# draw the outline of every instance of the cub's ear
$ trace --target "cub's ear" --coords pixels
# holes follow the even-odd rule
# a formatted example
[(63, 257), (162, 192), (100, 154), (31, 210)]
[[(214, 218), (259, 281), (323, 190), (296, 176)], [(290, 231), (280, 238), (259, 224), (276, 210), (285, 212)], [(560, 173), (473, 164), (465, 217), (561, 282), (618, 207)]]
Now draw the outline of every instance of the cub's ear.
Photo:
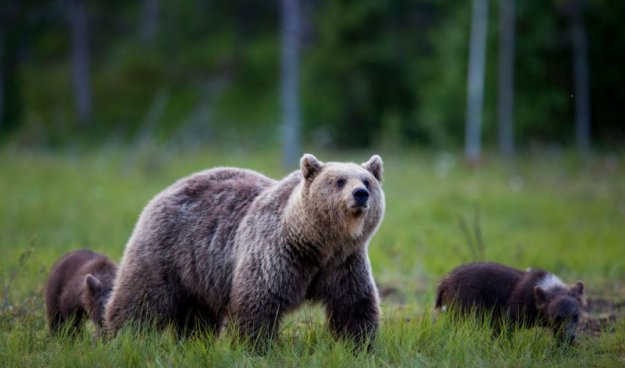
[(312, 180), (321, 170), (323, 165), (322, 162), (317, 159), (314, 155), (305, 153), (300, 160), (300, 167), (303, 177), (307, 180)]
[(91, 274), (87, 274), (85, 278), (85, 283), (88, 290), (94, 295), (99, 293), (102, 289), (102, 284), (100, 280)]
[(582, 281), (579, 281), (569, 289), (572, 292), (578, 293), (579, 295), (583, 295), (584, 285)]
[(371, 158), (366, 162), (361, 165), (372, 174), (377, 180), (381, 182), (382, 181), (383, 171), (383, 162), (380, 156), (376, 154), (376, 155), (371, 156)]
[(544, 306), (547, 302), (547, 295), (546, 291), (542, 288), (538, 286), (537, 285), (534, 289), (535, 304), (539, 309)]

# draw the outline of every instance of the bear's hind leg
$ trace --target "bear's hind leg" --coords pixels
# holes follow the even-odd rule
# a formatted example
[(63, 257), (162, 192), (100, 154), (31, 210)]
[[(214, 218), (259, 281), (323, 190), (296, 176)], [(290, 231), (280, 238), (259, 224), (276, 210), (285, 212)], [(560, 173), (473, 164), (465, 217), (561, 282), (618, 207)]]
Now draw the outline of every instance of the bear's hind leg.
[(77, 335), (82, 331), (82, 327), (86, 316), (86, 312), (80, 308), (62, 308), (57, 314), (56, 312), (55, 324), (53, 332), (58, 333), (62, 331), (67, 331), (67, 336), (73, 337)]
[(208, 307), (194, 302), (185, 301), (180, 309), (176, 319), (177, 330), (180, 335), (187, 337), (197, 333), (201, 334), (218, 335), (220, 331), (221, 326), (217, 317)]
[(132, 275), (125, 275), (120, 272), (110, 299), (105, 308), (105, 319), (104, 324), (106, 332), (110, 334), (115, 334), (126, 324), (130, 324), (136, 327), (154, 327), (161, 329), (170, 323), (177, 323), (176, 318), (179, 313), (179, 307), (183, 299), (178, 285), (170, 280), (165, 273), (143, 272), (134, 267)]
[(54, 333), (58, 333), (58, 332), (61, 327), (63, 323), (63, 320), (61, 315), (59, 311), (57, 310), (53, 310), (55, 311), (48, 311), (48, 324), (50, 332), (54, 334)]

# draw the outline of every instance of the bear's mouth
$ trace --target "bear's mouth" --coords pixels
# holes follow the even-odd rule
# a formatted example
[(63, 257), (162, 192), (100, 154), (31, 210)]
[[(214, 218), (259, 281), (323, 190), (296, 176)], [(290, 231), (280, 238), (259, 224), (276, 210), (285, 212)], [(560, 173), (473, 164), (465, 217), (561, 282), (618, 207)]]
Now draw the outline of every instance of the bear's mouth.
[(350, 205), (350, 209), (353, 214), (357, 216), (359, 216), (363, 214), (368, 208), (368, 205), (366, 204), (355, 204), (351, 206)]

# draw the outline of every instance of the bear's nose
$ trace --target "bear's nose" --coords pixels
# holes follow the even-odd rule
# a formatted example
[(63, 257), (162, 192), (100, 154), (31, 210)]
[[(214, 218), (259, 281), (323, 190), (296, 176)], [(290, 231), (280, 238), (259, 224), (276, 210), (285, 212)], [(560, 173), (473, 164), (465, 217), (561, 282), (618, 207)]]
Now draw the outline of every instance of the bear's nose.
[(353, 196), (357, 203), (357, 204), (361, 205), (365, 205), (366, 204), (369, 197), (369, 193), (366, 189), (362, 188), (357, 189), (353, 191)]

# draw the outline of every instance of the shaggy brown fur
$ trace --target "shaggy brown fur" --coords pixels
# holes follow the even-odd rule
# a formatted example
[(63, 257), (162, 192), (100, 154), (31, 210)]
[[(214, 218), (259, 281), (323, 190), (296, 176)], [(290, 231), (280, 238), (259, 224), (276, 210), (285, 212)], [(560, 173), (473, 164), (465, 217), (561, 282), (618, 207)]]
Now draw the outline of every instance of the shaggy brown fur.
[(348, 336), (360, 341), (366, 336), (373, 336), (379, 324), (378, 296), (371, 272), (367, 252), (368, 242), (382, 220), (385, 206), (384, 196), (381, 186), (382, 160), (376, 155), (362, 165), (347, 163), (323, 163), (310, 154), (302, 156), (299, 169), (278, 182), (252, 171), (233, 168), (218, 168), (201, 172), (180, 180), (156, 196), (145, 208), (127, 245), (110, 301), (106, 308), (105, 325), (109, 332), (116, 333), (125, 322), (154, 323), (158, 326), (172, 324), (184, 331), (193, 331), (199, 326), (217, 332), (226, 319), (231, 319), (242, 337), (263, 344), (276, 336), (282, 316), (307, 300), (317, 301), (325, 304), (330, 328), (337, 336)]
[(45, 290), (45, 296), (49, 328), (51, 332), (56, 333), (66, 322), (72, 322), (72, 332), (79, 331), (85, 317), (89, 316), (95, 325), (98, 333), (103, 323), (104, 306), (110, 295), (117, 269), (116, 265), (103, 255), (87, 250), (79, 250), (67, 254), (54, 265), (50, 273)]
[(583, 302), (583, 285), (580, 281), (570, 288), (566, 286), (554, 275), (540, 269), (523, 271), (495, 263), (473, 263), (457, 267), (445, 277), (438, 287), (435, 307), (439, 309), (455, 308), (464, 314), (473, 309), (479, 312), (492, 312), (495, 319), (502, 319), (515, 325), (530, 327), (536, 325), (550, 328), (560, 341), (572, 343), (575, 339), (575, 332)]

